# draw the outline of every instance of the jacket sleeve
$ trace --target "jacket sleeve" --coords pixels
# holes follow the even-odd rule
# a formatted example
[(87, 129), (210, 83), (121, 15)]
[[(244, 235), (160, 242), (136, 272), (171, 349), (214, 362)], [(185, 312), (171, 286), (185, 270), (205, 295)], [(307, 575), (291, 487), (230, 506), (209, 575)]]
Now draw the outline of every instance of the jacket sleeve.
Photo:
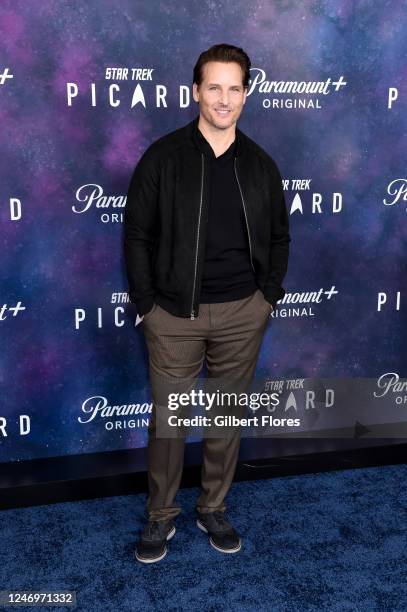
[(152, 254), (155, 242), (158, 211), (159, 179), (159, 168), (150, 146), (141, 157), (133, 173), (128, 190), (124, 216), (124, 250), (130, 302), (135, 303), (139, 315), (143, 315), (151, 309), (154, 303), (154, 291), (152, 261)]
[(275, 310), (276, 302), (284, 296), (286, 292), (282, 286), (283, 281), (287, 271), (289, 252), (289, 244), (291, 240), (289, 232), (289, 219), (286, 207), (281, 176), (277, 166), (273, 159), (270, 157), (271, 187), (271, 216), (270, 247), (269, 268), (264, 290), (264, 297), (268, 300)]

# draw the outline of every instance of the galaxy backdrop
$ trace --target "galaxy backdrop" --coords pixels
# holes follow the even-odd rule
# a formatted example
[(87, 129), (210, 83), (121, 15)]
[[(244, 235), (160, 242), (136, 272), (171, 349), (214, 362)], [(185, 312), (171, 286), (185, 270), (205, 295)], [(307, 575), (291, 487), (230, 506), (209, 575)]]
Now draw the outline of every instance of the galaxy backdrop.
[[(147, 439), (146, 428), (126, 426), (131, 417), (102, 417), (95, 407), (150, 403), (147, 353), (142, 326), (133, 305), (128, 303), (123, 250), (123, 211), (131, 174), (143, 151), (157, 138), (191, 121), (199, 112), (192, 96), (192, 70), (200, 52), (221, 41), (243, 47), (252, 60), (251, 87), (238, 127), (275, 158), (285, 182), (286, 205), (290, 213), (291, 253), (285, 282), (286, 298), (268, 324), (257, 368), (258, 376), (286, 379), (376, 379), (387, 373), (407, 376), (407, 200), (406, 152), (407, 130), (407, 3), (402, 1), (188, 0), (167, 1), (103, 0), (2, 0), (0, 4), (0, 240), (1, 247), (0, 352), (1, 416), (0, 462), (143, 447)], [(113, 67), (127, 69), (127, 74), (111, 71)]]

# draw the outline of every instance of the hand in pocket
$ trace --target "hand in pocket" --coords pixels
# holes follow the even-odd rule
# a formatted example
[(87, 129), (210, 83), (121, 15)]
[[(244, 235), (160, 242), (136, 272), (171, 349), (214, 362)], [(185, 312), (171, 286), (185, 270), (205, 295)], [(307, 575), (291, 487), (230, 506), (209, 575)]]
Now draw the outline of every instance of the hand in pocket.
[(154, 301), (154, 303), (152, 307), (143, 317), (143, 321), (148, 319), (155, 310), (157, 305)]

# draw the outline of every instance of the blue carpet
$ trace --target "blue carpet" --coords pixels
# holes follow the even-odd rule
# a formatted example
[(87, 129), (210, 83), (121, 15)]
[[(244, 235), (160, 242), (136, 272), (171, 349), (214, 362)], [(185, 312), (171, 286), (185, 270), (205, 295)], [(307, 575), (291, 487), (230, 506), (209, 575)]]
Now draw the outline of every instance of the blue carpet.
[(199, 492), (197, 488), (180, 490), (177, 497), (184, 509), (176, 521), (177, 533), (170, 542), (166, 558), (157, 564), (143, 565), (133, 559), (133, 546), (145, 519), (145, 494), (102, 499), (4, 511), (0, 512), (1, 536), (0, 590), (31, 589), (76, 590), (78, 603), (77, 610), (96, 611), (158, 610), (241, 611), (299, 612), (328, 610), (333, 612), (362, 611), (407, 611), (407, 464), (234, 483), (227, 497), (228, 517), (242, 535), (242, 549), (238, 554), (226, 555), (215, 551), (209, 544), (206, 535), (196, 527), (193, 508)]

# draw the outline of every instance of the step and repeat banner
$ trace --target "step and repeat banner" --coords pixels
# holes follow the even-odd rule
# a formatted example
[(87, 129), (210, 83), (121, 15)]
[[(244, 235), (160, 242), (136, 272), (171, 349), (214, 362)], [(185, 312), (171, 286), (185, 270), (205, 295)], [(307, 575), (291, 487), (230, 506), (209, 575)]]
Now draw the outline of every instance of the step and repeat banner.
[[(282, 174), (292, 242), (284, 295), (268, 324), (255, 374), (266, 390), (279, 392), (280, 404), (268, 409), (277, 427), (282, 418), (303, 418), (302, 433), (343, 432), (343, 436), (404, 437), (407, 408), (407, 223), (406, 139), (407, 135), (407, 3), (339, 0), (246, 2), (242, 0), (143, 1), (129, 0), (0, 0), (0, 144), (1, 148), (0, 213), (1, 274), (0, 315), (0, 462), (145, 447), (152, 404), (148, 381), (148, 358), (142, 322), (128, 298), (123, 249), (123, 217), (131, 175), (142, 153), (155, 139), (191, 121), (200, 111), (192, 97), (192, 70), (200, 52), (221, 41), (242, 47), (252, 60), (251, 83), (238, 127), (274, 157)], [(256, 433), (249, 442), (255, 455)], [(250, 407), (259, 416), (263, 407)]]

